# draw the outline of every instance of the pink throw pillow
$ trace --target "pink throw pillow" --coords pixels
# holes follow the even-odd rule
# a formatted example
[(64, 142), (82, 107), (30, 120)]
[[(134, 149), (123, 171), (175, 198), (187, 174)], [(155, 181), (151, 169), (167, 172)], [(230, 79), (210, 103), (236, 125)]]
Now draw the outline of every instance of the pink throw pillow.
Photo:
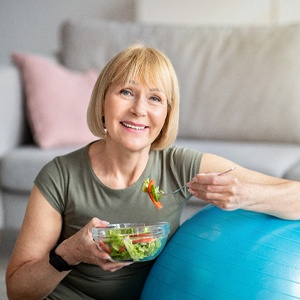
[(69, 70), (55, 62), (46, 58), (34, 55), (16, 53), (12, 53), (12, 59), (21, 71), (26, 97), (26, 105), (29, 123), (32, 131), (34, 140), (39, 147), (44, 148), (50, 148), (75, 145), (83, 145), (96, 139), (89, 130), (86, 119), (86, 115), (89, 102), (93, 87), (97, 79), (97, 72), (91, 71), (82, 73)]

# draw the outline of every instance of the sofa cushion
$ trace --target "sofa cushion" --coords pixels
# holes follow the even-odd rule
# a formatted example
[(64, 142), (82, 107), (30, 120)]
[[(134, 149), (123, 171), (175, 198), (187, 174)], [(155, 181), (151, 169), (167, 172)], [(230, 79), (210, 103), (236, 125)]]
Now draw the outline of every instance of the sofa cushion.
[(284, 178), (292, 180), (300, 181), (300, 159), (292, 165), (290, 167), (284, 176)]
[(42, 148), (49, 148), (73, 145), (80, 145), (91, 141), (96, 138), (91, 134), (88, 128), (86, 120), (86, 112), (92, 90), (98, 75), (96, 71), (83, 72), (85, 73), (71, 71), (53, 61), (39, 56), (26, 54), (14, 53), (12, 57), (14, 61), (20, 69), (22, 75), (25, 88), (26, 98), (26, 105), (30, 124), (35, 142)]
[[(279, 143), (237, 142), (204, 140), (186, 139), (180, 139), (175, 140), (177, 145), (187, 147), (198, 151), (216, 154), (232, 161), (244, 167), (269, 175), (284, 178), (298, 180), (300, 176), (296, 176), (296, 172), (292, 174), (290, 168), (294, 166), (300, 159), (300, 145), (296, 145)], [(290, 174), (289, 178), (286, 178), (287, 174)]]
[(61, 50), (63, 62), (66, 66), (79, 70), (86, 70), (92, 67), (96, 67), (100, 70), (111, 57), (128, 45), (140, 41), (160, 49), (170, 57), (176, 69), (181, 87), (181, 106), (179, 135), (183, 137), (240, 141), (262, 141), (300, 143), (300, 120), (298, 112), (300, 101), (300, 24), (265, 27), (225, 27), (155, 25), (109, 21), (87, 20), (77, 21), (73, 20), (65, 23), (62, 30), (62, 46)]
[[(206, 140), (182, 139), (177, 139), (176, 144), (180, 146), (188, 147), (197, 151), (213, 153), (234, 161), (242, 166), (270, 175), (290, 179), (299, 180), (300, 152), (300, 146), (280, 144), (254, 143), (245, 142), (243, 143), (225, 142)], [(54, 157), (68, 153), (76, 149), (78, 147), (72, 147), (49, 149), (42, 150), (35, 146), (22, 146), (11, 151), (2, 157), (0, 167), (0, 184), (3, 190), (22, 194), (30, 192), (35, 178), (42, 167)]]
[(2, 189), (7, 192), (21, 193), (22, 194), (31, 192), (35, 178), (44, 165), (54, 158), (54, 157), (68, 153), (76, 149), (76, 147), (72, 147), (49, 149), (45, 149), (41, 150), (38, 146), (22, 146), (15, 149), (6, 154), (1, 158), (0, 173), (0, 177), (1, 181), (0, 184)]

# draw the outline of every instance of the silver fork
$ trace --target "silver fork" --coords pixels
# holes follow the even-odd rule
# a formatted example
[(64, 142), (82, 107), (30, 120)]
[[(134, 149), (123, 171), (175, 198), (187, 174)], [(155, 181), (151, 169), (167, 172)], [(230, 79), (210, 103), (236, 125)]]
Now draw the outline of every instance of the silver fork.
[[(186, 188), (186, 185), (183, 185), (183, 186), (174, 191), (170, 193), (160, 193), (161, 196), (167, 196), (172, 195), (178, 192), (184, 188)], [(220, 176), (229, 172), (230, 172), (236, 168), (234, 167), (231, 168), (223, 172), (218, 174), (217, 176)]]

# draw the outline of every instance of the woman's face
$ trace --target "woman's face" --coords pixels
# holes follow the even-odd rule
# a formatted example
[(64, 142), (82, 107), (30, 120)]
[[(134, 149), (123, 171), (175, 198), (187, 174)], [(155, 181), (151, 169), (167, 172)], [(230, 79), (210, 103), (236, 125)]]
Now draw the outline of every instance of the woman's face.
[(114, 84), (110, 86), (105, 96), (104, 109), (105, 123), (108, 134), (108, 138), (115, 142), (120, 146), (133, 151), (138, 151), (146, 148), (150, 149), (151, 144), (158, 136), (164, 124), (167, 114), (168, 107), (167, 102), (167, 98), (164, 92), (156, 86), (148, 85), (150, 86), (143, 85), (133, 80), (125, 85), (121, 84)]

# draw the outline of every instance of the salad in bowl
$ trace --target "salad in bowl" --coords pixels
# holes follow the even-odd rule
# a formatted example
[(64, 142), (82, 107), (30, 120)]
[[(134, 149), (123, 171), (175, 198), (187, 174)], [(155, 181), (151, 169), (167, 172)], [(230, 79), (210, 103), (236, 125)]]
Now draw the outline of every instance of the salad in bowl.
[(167, 241), (168, 236), (170, 232), (170, 224), (167, 222), (158, 222), (156, 223), (128, 223), (110, 224), (104, 228), (93, 228), (92, 231), (93, 238), (100, 251), (103, 251), (110, 255), (113, 261), (128, 261), (139, 262), (152, 260), (158, 256), (163, 249)]

